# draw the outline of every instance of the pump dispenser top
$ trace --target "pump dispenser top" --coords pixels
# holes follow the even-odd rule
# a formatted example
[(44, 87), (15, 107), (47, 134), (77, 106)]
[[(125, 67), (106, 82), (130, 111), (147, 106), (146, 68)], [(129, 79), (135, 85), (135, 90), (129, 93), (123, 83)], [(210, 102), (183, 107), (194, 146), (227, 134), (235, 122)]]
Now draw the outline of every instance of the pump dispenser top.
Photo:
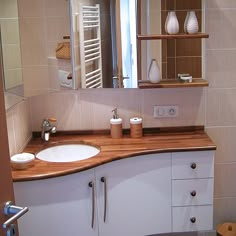
[(117, 113), (117, 108), (116, 108), (112, 110), (113, 114), (113, 119), (118, 119), (119, 117)]
[(111, 137), (114, 138), (121, 138), (122, 136), (122, 118), (119, 118), (119, 116), (117, 112), (117, 108), (116, 108), (112, 110), (113, 114), (113, 118), (110, 119), (111, 133)]

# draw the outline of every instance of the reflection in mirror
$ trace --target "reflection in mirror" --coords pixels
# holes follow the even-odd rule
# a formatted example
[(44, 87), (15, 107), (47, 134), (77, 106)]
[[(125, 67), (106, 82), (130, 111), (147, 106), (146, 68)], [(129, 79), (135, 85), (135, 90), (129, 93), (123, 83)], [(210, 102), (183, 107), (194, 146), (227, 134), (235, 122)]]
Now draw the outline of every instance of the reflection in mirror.
[(1, 51), (0, 49), (2, 59), (3, 67), (3, 71), (4, 85), (5, 91), (21, 96), (23, 96), (23, 82), (22, 78), (21, 57), (20, 40), (19, 31), (18, 12), (17, 5), (17, 1), (12, 1), (2, 0), (0, 6), (0, 33)]
[[(137, 87), (136, 38), (136, 0), (101, 0), (87, 1), (71, 0), (72, 4), (71, 16), (72, 18), (72, 37), (71, 41), (73, 45), (72, 55), (73, 59), (73, 78), (74, 76), (78, 88), (97, 88), (101, 87), (106, 88), (128, 88)], [(95, 12), (96, 4), (100, 11), (100, 15)]]
[(69, 35), (70, 31), (69, 12), (69, 1), (65, 0), (1, 0), (0, 5), (0, 18), (2, 38), (2, 51), (4, 70), (4, 82), (6, 90), (12, 92), (19, 93), (25, 97), (33, 96), (58, 90), (72, 88), (72, 81), (69, 76), (72, 72), (70, 59), (60, 59), (56, 58), (56, 49), (59, 43), (67, 41), (62, 36)]
[[(141, 22), (140, 27), (141, 34), (144, 35), (157, 34), (161, 34), (161, 2), (163, 2), (163, 0), (151, 0), (153, 1), (146, 0), (144, 1), (140, 0), (138, 5), (140, 12), (140, 16), (141, 14), (139, 21)], [(148, 76), (149, 67), (151, 63), (152, 59), (156, 59), (159, 65), (161, 71), (162, 52), (162, 41), (160, 40), (146, 40), (148, 41), (143, 41), (141, 45), (141, 56), (142, 54), (140, 70), (142, 68), (141, 72), (142, 74), (141, 78), (145, 80), (149, 77)]]

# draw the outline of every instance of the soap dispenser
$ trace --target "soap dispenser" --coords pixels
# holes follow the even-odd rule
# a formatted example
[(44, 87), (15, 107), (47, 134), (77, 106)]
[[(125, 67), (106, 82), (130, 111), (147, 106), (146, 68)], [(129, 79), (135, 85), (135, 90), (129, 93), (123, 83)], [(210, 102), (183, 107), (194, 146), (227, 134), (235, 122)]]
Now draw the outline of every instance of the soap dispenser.
[(119, 118), (118, 114), (117, 113), (117, 109), (116, 107), (113, 111), (112, 109), (113, 114), (113, 118), (110, 119), (111, 134), (111, 138), (122, 138), (122, 118)]

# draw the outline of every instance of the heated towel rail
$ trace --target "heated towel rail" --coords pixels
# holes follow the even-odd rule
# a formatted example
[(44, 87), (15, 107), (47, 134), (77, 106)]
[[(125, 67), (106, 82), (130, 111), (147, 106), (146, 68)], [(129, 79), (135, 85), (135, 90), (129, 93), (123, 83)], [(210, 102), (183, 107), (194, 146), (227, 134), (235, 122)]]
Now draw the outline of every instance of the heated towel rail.
[(81, 84), (82, 88), (103, 88), (102, 75), (102, 63), (101, 44), (101, 40), (100, 17), (100, 7), (98, 3), (94, 6), (88, 6), (80, 5), (79, 23), (80, 37), (80, 49), (81, 71)]

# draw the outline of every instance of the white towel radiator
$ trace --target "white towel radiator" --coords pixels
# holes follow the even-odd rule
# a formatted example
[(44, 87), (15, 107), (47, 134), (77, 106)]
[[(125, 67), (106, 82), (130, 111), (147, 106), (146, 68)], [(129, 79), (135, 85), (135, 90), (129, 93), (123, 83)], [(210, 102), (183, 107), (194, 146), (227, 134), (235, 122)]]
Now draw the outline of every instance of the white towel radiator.
[(101, 44), (101, 40), (100, 17), (100, 8), (98, 3), (94, 6), (85, 6), (81, 4), (80, 7), (79, 21), (80, 39), (80, 49), (81, 71), (81, 84), (82, 88), (103, 88), (102, 75), (102, 63)]

